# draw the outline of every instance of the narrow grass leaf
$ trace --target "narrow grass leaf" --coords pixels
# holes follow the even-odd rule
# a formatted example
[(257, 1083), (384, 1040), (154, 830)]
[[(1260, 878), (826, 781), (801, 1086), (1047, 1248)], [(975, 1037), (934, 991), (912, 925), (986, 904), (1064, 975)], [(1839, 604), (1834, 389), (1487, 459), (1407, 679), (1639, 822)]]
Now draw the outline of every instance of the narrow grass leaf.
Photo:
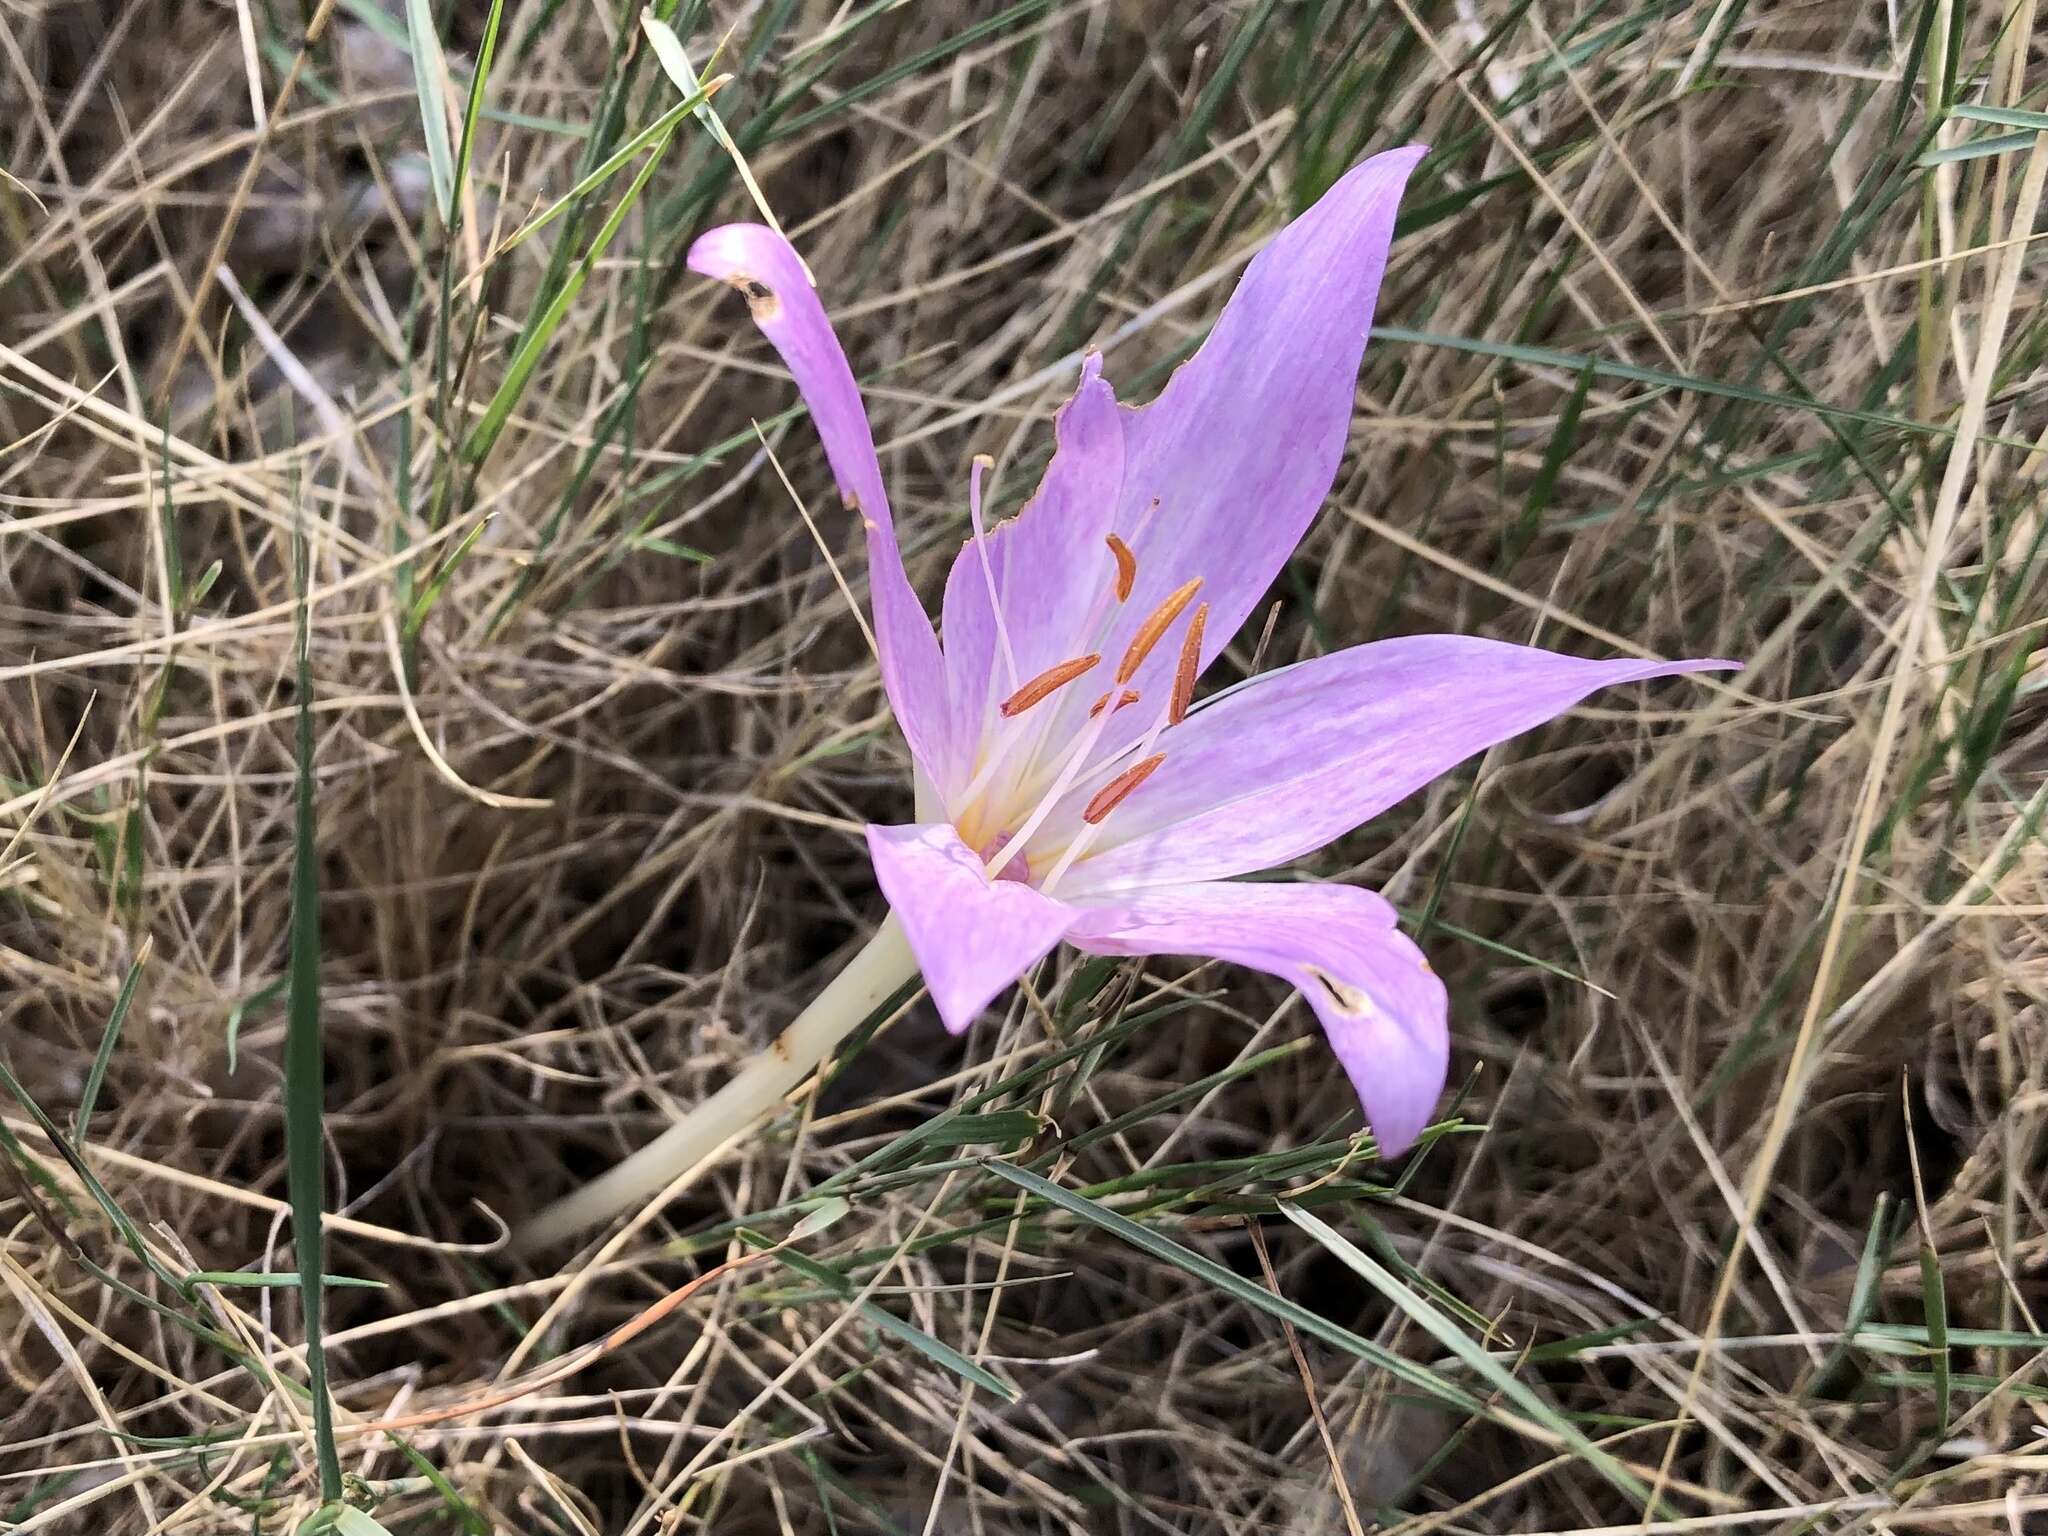
[[(448, 134), (449, 113), (445, 93), (445, 65), (428, 0), (405, 0), (407, 43), (422, 122), (430, 174), (437, 208), (444, 227), (450, 223), (454, 197), (454, 160)], [(477, 88), (473, 83), (471, 95), (475, 96)]]
[[(1600, 376), (1893, 430), (1947, 437), (1955, 435), (1952, 427), (1869, 410), (1838, 406), (1723, 381), (1537, 346), (1422, 331), (1398, 326), (1374, 325), (1370, 335), (1375, 342), (1437, 347), (1573, 373), (1589, 368)], [(2002, 440), (1983, 436), (1982, 441)]]
[(765, 223), (779, 233), (784, 233), (743, 154), (713, 107), (676, 31), (655, 16), (651, 8), (643, 8), (639, 20), (662, 68), (684, 97), (699, 102), (692, 110), (714, 142), (726, 151), (750, 198)]
[(632, 209), (671, 142), (668, 131), (655, 141), (649, 155), (593, 240), (584, 258), (561, 285), (509, 364), (505, 375), (464, 448), (472, 465), (482, 462), (507, 423), (535, 368), (578, 294)]
[(287, 1178), (298, 1263), (313, 1430), (322, 1497), (330, 1501), (341, 1498), (342, 1484), (322, 1337), (324, 1258), (324, 1061), (322, 1040), (318, 852), (310, 647), (310, 573), (302, 524), (294, 541), (298, 596), (296, 651), (296, 783), (291, 888), (285, 1080)]
[(2033, 145), (2038, 135), (2033, 132), (2016, 132), (1988, 136), (1958, 144), (1931, 149), (1920, 155), (1915, 163), (1925, 169), (1945, 164), (1964, 162), (2025, 150)]
[(408, 638), (417, 636), (453, 575), (484, 533), (492, 519), (483, 516), (468, 530), (440, 563), (433, 575), (417, 595), (407, 613), (404, 631)]
[(1633, 1474), (1588, 1439), (1567, 1417), (1481, 1347), (1452, 1320), (1314, 1214), (1282, 1202), (1281, 1212), (1510, 1401), (1602, 1473), (1609, 1481), (1641, 1505), (1648, 1502), (1649, 1491)]
[(2034, 132), (2048, 132), (2048, 113), (2002, 106), (1959, 104), (1952, 109), (1951, 116), (1978, 122)]
[(451, 189), (451, 201), (459, 202), (467, 186), (470, 167), (474, 154), (487, 79), (493, 63), (502, 22), (504, 0), (493, 0), (478, 47), (476, 63), (470, 79)]
[(266, 1010), (283, 995), (289, 983), (289, 976), (276, 978), (236, 1003), (229, 1013), (225, 1026), (225, 1049), (228, 1074), (232, 1077), (238, 1070), (239, 1035), (248, 1015)]
[(1931, 1246), (1922, 1243), (1919, 1253), (1923, 1303), (1933, 1387), (1937, 1434), (1946, 1436), (1950, 1415), (1950, 1340), (1948, 1332), (1945, 1290), (1939, 1258)]
[(1248, 1305), (1382, 1369), (1437, 1401), (1474, 1415), (1488, 1415), (1492, 1410), (1462, 1387), (1285, 1298), (1277, 1296), (1222, 1265), (1165, 1236), (1024, 1169), (993, 1159), (984, 1159), (981, 1165), (1006, 1181)]
[[(206, 1284), (221, 1287), (242, 1287), (263, 1289), (284, 1288), (302, 1284), (301, 1277), (295, 1274), (230, 1271), (196, 1271), (184, 1277), (187, 1284)], [(362, 1277), (323, 1275), (320, 1282), (328, 1288), (389, 1289), (388, 1282)]]
[[(602, 161), (587, 172), (563, 195), (505, 239), (495, 250), (495, 254), (503, 255), (577, 206), (579, 202), (609, 179), (646, 147), (662, 139), (690, 114), (693, 103), (686, 101), (672, 108), (624, 141)], [(735, 441), (751, 439), (752, 433), (736, 434)]]
[(74, 1121), (74, 1142), (83, 1143), (89, 1123), (151, 948), (151, 941), (146, 937), (131, 965), (111, 1011), (83, 1088)]
[[(893, 1314), (872, 1300), (863, 1300), (856, 1308), (863, 1319), (948, 1371), (1010, 1402), (1020, 1401), (1020, 1391), (947, 1344)], [(774, 1254), (778, 1263), (827, 1289), (833, 1295), (850, 1298), (856, 1293), (848, 1279), (837, 1271), (802, 1254), (784, 1248)]]
[(1851, 1289), (1842, 1336), (1818, 1369), (1809, 1376), (1799, 1393), (1803, 1400), (1833, 1380), (1856, 1345), (1875, 1298), (1885, 1255), (1891, 1244), (1892, 1198), (1888, 1192), (1880, 1192), (1876, 1197)]

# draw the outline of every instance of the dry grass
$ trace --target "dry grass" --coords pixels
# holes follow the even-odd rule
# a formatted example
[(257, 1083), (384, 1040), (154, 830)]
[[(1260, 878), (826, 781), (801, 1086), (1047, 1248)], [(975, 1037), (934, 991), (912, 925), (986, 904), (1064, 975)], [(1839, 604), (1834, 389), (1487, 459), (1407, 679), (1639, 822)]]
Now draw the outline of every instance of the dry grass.
[[(1437, 146), (1410, 198), (1344, 473), (1285, 581), (1263, 665), (1391, 632), (1451, 628), (1580, 649), (1749, 657), (1735, 682), (1618, 694), (1434, 787), (1316, 861), (1435, 918), (1428, 946), (1453, 988), (1460, 1126), (1396, 1169), (1376, 1165), (1305, 1009), (1259, 978), (1177, 966), (1053, 970), (962, 1044), (912, 1006), (833, 1080), (624, 1241), (528, 1269), (494, 1253), (499, 1229), (651, 1137), (791, 1017), (880, 913), (857, 827), (904, 815), (903, 763), (857, 623), (748, 427), (756, 417), (857, 591), (863, 564), (790, 390), (731, 303), (679, 267), (690, 234), (746, 207), (723, 152), (687, 122), (573, 302), (489, 453), (466, 452), (523, 332), (627, 191), (630, 168), (509, 252), (505, 239), (674, 100), (622, 6), (509, 6), (458, 237), (443, 238), (411, 68), (369, 2), (306, 6), (323, 30), (303, 56), (288, 4), (0, 1), (0, 813), (0, 1049), (24, 1096), (68, 1129), (132, 966), (139, 978), (73, 1167), (14, 1100), (0, 1157), (0, 1529), (93, 1532), (291, 1531), (321, 1502), (292, 1293), (188, 1282), (192, 1271), (291, 1270), (282, 1081), (295, 774), (293, 529), (307, 537), (331, 1253), (327, 1328), (340, 1457), (388, 1531), (1085, 1532), (2034, 1530), (2048, 1519), (2040, 1424), (2048, 871), (2043, 855), (2042, 264), (2033, 246), (2048, 140), (1922, 169), (1921, 154), (2013, 128), (1948, 118), (1952, 101), (2042, 107), (2035, 7), (1871, 6), (1121, 3), (683, 6), (698, 51), (733, 27), (719, 108), (822, 282), (866, 382), (924, 590), (962, 531), (967, 460), (992, 452), (1005, 510), (1034, 482), (1075, 349), (1094, 339), (1130, 396), (1196, 340), (1248, 248), (1362, 153), (1416, 138)], [(1649, 1514), (1424, 1326), (1452, 1323), (1662, 1497)], [(790, 1232), (793, 1202), (832, 1178), (852, 1208), (830, 1231), (678, 1289)], [(489, 6), (437, 4), (458, 106)], [(1279, 1213), (1291, 1199), (1380, 1257), (1379, 1289)], [(977, 1160), (992, 1153), (1071, 1192), (1059, 1205)], [(1015, 1389), (968, 1386), (935, 1339)]]

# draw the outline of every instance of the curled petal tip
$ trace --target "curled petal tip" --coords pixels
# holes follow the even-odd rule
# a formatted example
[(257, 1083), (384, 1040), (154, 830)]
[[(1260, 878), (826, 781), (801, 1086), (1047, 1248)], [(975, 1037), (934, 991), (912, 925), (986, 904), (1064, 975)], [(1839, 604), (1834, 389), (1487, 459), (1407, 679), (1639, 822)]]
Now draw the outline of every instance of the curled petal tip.
[(791, 281), (810, 286), (805, 266), (786, 238), (767, 226), (750, 223), (734, 223), (710, 229), (690, 245), (685, 264), (696, 273), (738, 286), (752, 280), (772, 290)]

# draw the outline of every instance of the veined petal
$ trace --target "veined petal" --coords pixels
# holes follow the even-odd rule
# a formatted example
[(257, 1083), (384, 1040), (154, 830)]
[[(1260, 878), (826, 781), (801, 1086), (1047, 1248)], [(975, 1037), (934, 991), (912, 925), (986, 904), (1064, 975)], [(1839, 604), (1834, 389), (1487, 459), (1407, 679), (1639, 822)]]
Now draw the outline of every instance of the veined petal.
[[(1254, 257), (1204, 344), (1148, 407), (1125, 413), (1125, 469), (1113, 527), (1138, 555), (1137, 586), (1100, 641), (1085, 648), (1119, 657), (1141, 621), (1167, 596), (1197, 576), (1210, 609), (1200, 661), (1205, 667), (1229, 643), (1294, 550), (1329, 491), (1348, 439), (1360, 366), (1385, 266), (1402, 188), (1425, 149), (1413, 146), (1377, 155), (1352, 170)], [(1177, 646), (1159, 645), (1133, 683), (1149, 699), (1162, 699), (1175, 673)], [(1154, 711), (1134, 709), (1105, 736), (1103, 750), (1115, 751), (1142, 733)]]
[[(1099, 628), (1112, 603), (1114, 568), (1105, 544), (1123, 475), (1123, 429), (1112, 388), (1100, 378), (1100, 357), (1092, 353), (1084, 359), (1079, 387), (1055, 418), (1055, 452), (1033, 497), (1017, 516), (990, 529), (985, 557), (971, 537), (957, 556), (946, 584), (942, 624), (956, 748), (953, 776), (941, 788), (956, 791), (974, 771), (974, 748), (993, 725), (995, 706), (1021, 683), (1080, 653), (1077, 644)], [(1017, 680), (1011, 681), (990, 603), (992, 582), (1016, 661)]]
[(692, 244), (686, 261), (693, 271), (728, 283), (746, 295), (756, 323), (789, 368), (810, 412), (844, 501), (863, 517), (869, 556), (871, 601), (882, 676), (893, 711), (915, 757), (930, 771), (947, 756), (949, 727), (943, 666), (936, 637), (905, 573), (870, 428), (854, 376), (800, 258), (785, 238), (763, 225), (735, 224), (709, 230)]
[(1427, 1124), (1444, 1084), (1448, 1058), (1447, 993), (1414, 943), (1395, 928), (1395, 913), (1381, 897), (1353, 886), (1305, 884), (1205, 883), (1146, 889), (1104, 906), (1085, 906), (1067, 937), (1077, 948), (1108, 955), (1183, 954), (1209, 956), (1277, 975), (1299, 988), (1314, 1009), (1364, 1108), (1383, 1155), (1407, 1150)]
[(867, 838), (878, 882), (903, 928), (943, 1022), (952, 1033), (964, 1032), (994, 997), (1057, 944), (1076, 916), (1073, 909), (1015, 880), (988, 878), (979, 859), (948, 824), (867, 827)]
[[(1346, 833), (1481, 750), (1554, 718), (1602, 687), (1681, 672), (1735, 668), (1730, 661), (1587, 660), (1524, 646), (1455, 635), (1422, 635), (1371, 643), (1265, 675), (1201, 708), (1160, 740), (1167, 761), (1103, 823), (1101, 836), (1059, 889), (1077, 901), (1101, 890), (1223, 878), (1287, 863)], [(1086, 783), (1063, 805), (1036, 842), (1056, 848), (1078, 829)]]

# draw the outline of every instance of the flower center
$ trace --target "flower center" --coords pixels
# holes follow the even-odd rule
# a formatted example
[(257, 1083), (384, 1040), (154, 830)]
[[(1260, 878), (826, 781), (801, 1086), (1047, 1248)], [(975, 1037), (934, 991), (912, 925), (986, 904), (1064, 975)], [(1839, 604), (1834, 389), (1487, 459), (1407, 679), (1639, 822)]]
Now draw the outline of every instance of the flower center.
[[(1086, 852), (1111, 814), (1163, 766), (1168, 753), (1154, 749), (1163, 733), (1186, 718), (1199, 671), (1208, 603), (1195, 604), (1203, 578), (1193, 577), (1162, 599), (1135, 628), (1114, 672), (1114, 686), (1099, 696), (1063, 747), (1054, 748), (1044, 718), (1032, 713), (1100, 665), (1102, 654), (1092, 649), (1020, 679), (987, 550), (980, 503), (981, 461), (977, 461), (970, 485), (970, 509), (1009, 690), (995, 710), (990, 747), (955, 807), (955, 826), (993, 878), (1029, 882), (1048, 892)], [(1093, 759), (1113, 716), (1141, 701), (1140, 691), (1128, 686), (1191, 605), (1195, 605), (1182, 634), (1170, 692), (1163, 708), (1137, 742), (1099, 762)], [(1031, 843), (1063, 800), (1108, 770), (1115, 770), (1094, 789), (1062, 848), (1033, 848)], [(1117, 606), (1127, 602), (1137, 586), (1138, 559), (1126, 541), (1112, 533), (1106, 541), (1114, 566), (1110, 595)], [(1014, 773), (1005, 793), (990, 793), (1006, 768)]]

